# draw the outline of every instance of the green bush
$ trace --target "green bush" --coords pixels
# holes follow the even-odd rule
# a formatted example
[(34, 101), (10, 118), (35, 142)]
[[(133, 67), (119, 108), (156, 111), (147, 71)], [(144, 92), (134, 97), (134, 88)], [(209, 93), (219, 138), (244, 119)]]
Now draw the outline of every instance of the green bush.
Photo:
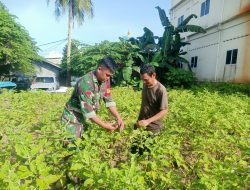
[(192, 72), (190, 71), (185, 70), (181, 69), (170, 69), (166, 74), (164, 77), (164, 79), (163, 83), (165, 83), (165, 85), (172, 87), (189, 87), (193, 85), (196, 81), (196, 78)]

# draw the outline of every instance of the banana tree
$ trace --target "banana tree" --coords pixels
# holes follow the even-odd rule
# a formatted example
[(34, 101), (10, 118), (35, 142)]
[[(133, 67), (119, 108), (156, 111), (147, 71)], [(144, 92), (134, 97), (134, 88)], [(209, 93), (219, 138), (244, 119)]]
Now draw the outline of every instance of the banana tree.
[(134, 45), (136, 45), (140, 48), (140, 52), (143, 57), (143, 62), (146, 63), (150, 63), (155, 53), (156, 52), (160, 49), (159, 45), (155, 43), (155, 39), (157, 39), (160, 37), (154, 35), (152, 31), (146, 27), (144, 27), (143, 30), (144, 30), (144, 34), (140, 37), (137, 37), (137, 39), (133, 38), (133, 37), (128, 40)]
[(192, 14), (185, 19), (179, 26), (175, 27), (171, 24), (164, 10), (157, 6), (156, 8), (158, 11), (159, 15), (162, 25), (165, 29), (163, 36), (158, 39), (158, 44), (160, 48), (160, 52), (159, 50), (155, 55), (152, 60), (152, 63), (159, 63), (159, 67), (164, 68), (177, 68), (179, 63), (180, 62), (185, 63), (189, 63), (185, 58), (181, 57), (181, 56), (186, 54), (187, 52), (182, 51), (181, 48), (189, 44), (189, 43), (185, 42), (181, 42), (181, 40), (180, 33), (187, 32), (205, 33), (206, 32), (202, 27), (195, 25), (188, 25), (188, 22), (193, 18), (197, 18), (197, 16), (193, 14)]

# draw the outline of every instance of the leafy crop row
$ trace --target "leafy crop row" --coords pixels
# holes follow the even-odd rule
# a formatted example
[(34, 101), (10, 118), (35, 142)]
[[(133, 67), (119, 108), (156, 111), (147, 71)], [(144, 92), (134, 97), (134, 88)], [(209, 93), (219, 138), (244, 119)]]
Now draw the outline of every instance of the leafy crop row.
[[(147, 138), (147, 132), (140, 130), (133, 130), (133, 125), (136, 120), (140, 107), (140, 92), (127, 87), (123, 88), (119, 87), (111, 91), (126, 124), (126, 131), (110, 133), (94, 125), (89, 123), (88, 130), (84, 132), (83, 140), (79, 139), (71, 145), (73, 150), (65, 149), (62, 145), (62, 141), (65, 134), (64, 129), (60, 124), (60, 116), (64, 105), (71, 93), (65, 94), (51, 94), (44, 92), (26, 92), (16, 93), (7, 90), (0, 95), (0, 189), (125, 189), (235, 189), (247, 189), (249, 185), (249, 156), (250, 100), (249, 96), (239, 93), (219, 93), (198, 87), (193, 90), (169, 90), (169, 109), (168, 116), (164, 119), (165, 127), (163, 132), (153, 138)], [(131, 148), (136, 142), (138, 146), (149, 148), (143, 155), (131, 154)], [(98, 113), (103, 119), (113, 121), (106, 108), (102, 108)]]

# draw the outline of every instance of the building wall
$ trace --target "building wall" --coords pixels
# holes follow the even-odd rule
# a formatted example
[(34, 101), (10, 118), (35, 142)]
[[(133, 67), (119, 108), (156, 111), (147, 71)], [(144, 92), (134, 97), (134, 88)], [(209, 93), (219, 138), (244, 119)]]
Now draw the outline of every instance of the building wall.
[[(249, 50), (250, 44), (250, 14), (248, 15), (242, 16), (229, 22), (222, 25), (221, 35), (220, 50), (219, 64), (218, 69), (218, 81), (225, 81), (246, 82), (250, 82), (250, 48)], [(226, 51), (231, 49), (238, 49), (237, 63), (234, 65), (225, 65), (226, 55)]]
[[(172, 0), (172, 4), (177, 3), (177, 6), (173, 7), (170, 12), (171, 21), (174, 26), (177, 26), (178, 18), (182, 15), (184, 15), (184, 19), (191, 14), (195, 14), (199, 17), (196, 19), (192, 19), (189, 24), (195, 24), (201, 26), (207, 30), (206, 34), (183, 33), (182, 37), (187, 41), (192, 44), (183, 48), (189, 53), (184, 57), (190, 61), (191, 61), (191, 57), (198, 56), (198, 61), (197, 68), (192, 68), (199, 80), (226, 81), (230, 81), (248, 83), (250, 82), (250, 6), (250, 0), (210, 0), (210, 5), (209, 14), (200, 17), (201, 5), (205, 0), (188, 0), (176, 1)], [(227, 50), (238, 49), (237, 62), (236, 64), (225, 65), (226, 61)]]
[(188, 41), (192, 44), (188, 46), (187, 45), (185, 50), (189, 53), (184, 57), (191, 62), (191, 57), (197, 56), (198, 58), (197, 63), (197, 67), (192, 69), (194, 70), (193, 71), (200, 80), (210, 80), (213, 78), (214, 74), (216, 71), (216, 60), (218, 47), (218, 43), (219, 37), (217, 33), (211, 30), (209, 34), (208, 32), (205, 36), (197, 36), (199, 37), (194, 36)]
[[(179, 5), (175, 7), (170, 10), (170, 17), (172, 24), (176, 27), (178, 22), (178, 18), (182, 15), (184, 15), (184, 19), (188, 17), (191, 14), (195, 14), (199, 17), (197, 19), (193, 19), (188, 23), (191, 24), (196, 24), (205, 28), (208, 28), (222, 22), (227, 20), (235, 16), (240, 14), (240, 13), (248, 10), (249, 12), (250, 0), (210, 0), (210, 5), (209, 14), (206, 15), (201, 17), (200, 14), (201, 8), (201, 4), (206, 0), (172, 0), (172, 5), (174, 1), (175, 3), (173, 4), (177, 4)], [(186, 32), (185, 35), (187, 35)]]
[(35, 62), (32, 64), (34, 64), (36, 71), (36, 76), (54, 76), (59, 77), (59, 71), (60, 69), (52, 65), (48, 64), (44, 62)]
[(184, 0), (172, 0), (171, 5), (171, 7), (173, 7), (182, 1), (186, 1)]

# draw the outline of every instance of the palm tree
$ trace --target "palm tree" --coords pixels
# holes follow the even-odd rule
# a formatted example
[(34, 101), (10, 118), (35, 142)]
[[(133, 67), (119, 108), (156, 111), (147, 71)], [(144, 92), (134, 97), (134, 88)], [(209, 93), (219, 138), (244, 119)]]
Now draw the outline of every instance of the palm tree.
[[(91, 18), (93, 17), (93, 5), (91, 0), (55, 0), (55, 14), (57, 18), (68, 12), (68, 36), (67, 55), (67, 84), (69, 87), (71, 78), (70, 73), (70, 57), (71, 51), (72, 35), (72, 31), (74, 24), (74, 20), (76, 19), (79, 25), (82, 25), (84, 21), (86, 15)], [(47, 0), (47, 4), (48, 3), (52, 0)]]

